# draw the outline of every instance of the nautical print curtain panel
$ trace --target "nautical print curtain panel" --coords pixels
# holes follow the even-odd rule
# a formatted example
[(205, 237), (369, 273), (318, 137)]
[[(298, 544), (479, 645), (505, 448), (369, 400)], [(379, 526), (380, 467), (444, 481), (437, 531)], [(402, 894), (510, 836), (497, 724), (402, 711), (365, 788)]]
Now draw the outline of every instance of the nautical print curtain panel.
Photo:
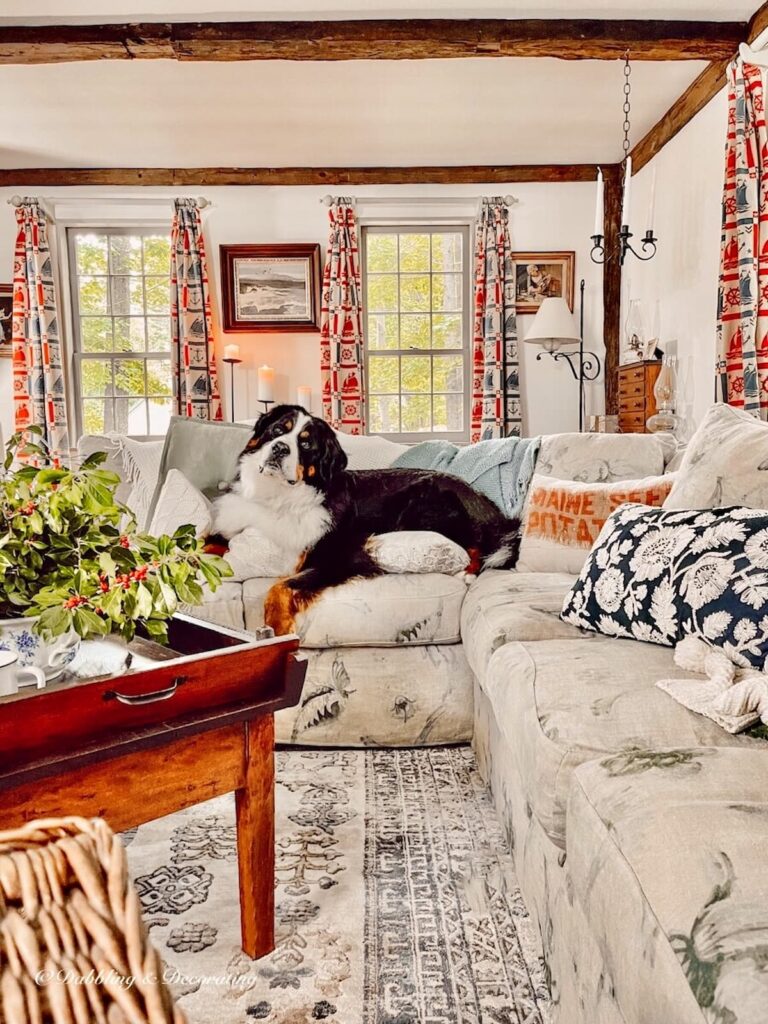
[(725, 178), (723, 200), (721, 258), (718, 301), (717, 362), (718, 398), (761, 418), (768, 418), (768, 238), (768, 140), (764, 108), (763, 69), (737, 59), (730, 66), (728, 76), (729, 96)]
[(321, 367), (323, 416), (334, 429), (351, 434), (364, 434), (365, 427), (362, 289), (357, 227), (353, 200), (341, 197), (335, 200), (329, 208), (330, 232), (323, 277), (321, 319)]
[(69, 460), (69, 438), (66, 409), (65, 388), (56, 298), (51, 257), (48, 241), (46, 217), (35, 200), (26, 200), (16, 210), (18, 229), (14, 258), (12, 336), (14, 420), (17, 432), (36, 424), (44, 429), (42, 437), (54, 462)]
[(199, 207), (195, 199), (176, 199), (172, 229), (171, 250), (171, 339), (173, 387), (176, 414), (206, 420), (222, 420), (222, 408), (217, 379), (206, 254)]
[(509, 210), (502, 197), (484, 199), (476, 231), (474, 261), (474, 297), (471, 440), (476, 441), (507, 436), (520, 436), (522, 431), (515, 294), (509, 225)]

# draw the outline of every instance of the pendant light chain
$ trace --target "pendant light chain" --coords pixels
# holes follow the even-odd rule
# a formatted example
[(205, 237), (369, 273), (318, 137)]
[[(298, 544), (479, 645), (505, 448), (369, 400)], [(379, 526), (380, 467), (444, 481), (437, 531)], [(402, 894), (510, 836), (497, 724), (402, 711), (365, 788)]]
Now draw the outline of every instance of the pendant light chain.
[(624, 65), (624, 83), (623, 88), (624, 98), (623, 107), (624, 119), (623, 126), (624, 137), (623, 141), (624, 161), (625, 164), (630, 151), (630, 141), (629, 137), (631, 124), (630, 123), (631, 101), (630, 103), (631, 91), (631, 68), (629, 56), (629, 50), (625, 52)]

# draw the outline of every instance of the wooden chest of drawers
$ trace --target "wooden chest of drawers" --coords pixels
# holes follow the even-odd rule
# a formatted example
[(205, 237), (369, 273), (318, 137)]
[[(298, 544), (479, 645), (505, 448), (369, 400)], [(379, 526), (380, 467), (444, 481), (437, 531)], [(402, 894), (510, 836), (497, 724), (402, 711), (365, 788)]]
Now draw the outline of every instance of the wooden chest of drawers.
[(649, 417), (655, 414), (657, 410), (654, 394), (654, 387), (662, 366), (661, 361), (646, 361), (620, 366), (618, 372), (618, 409), (619, 431), (625, 433), (647, 433), (646, 423)]

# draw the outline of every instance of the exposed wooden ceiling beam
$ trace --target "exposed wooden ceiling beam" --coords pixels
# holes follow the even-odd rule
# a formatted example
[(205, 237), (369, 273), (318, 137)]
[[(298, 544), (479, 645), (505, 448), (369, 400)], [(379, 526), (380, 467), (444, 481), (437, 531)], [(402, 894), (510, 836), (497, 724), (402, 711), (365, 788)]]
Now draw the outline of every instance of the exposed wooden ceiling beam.
[(566, 59), (618, 59), (629, 49), (633, 60), (722, 60), (731, 55), (744, 37), (746, 25), (738, 22), (540, 19), (407, 19), (401, 20), (229, 22), (225, 23), (149, 23), (113, 25), (11, 26), (0, 28), (0, 64), (30, 64), (113, 59), (169, 59), (199, 61), (286, 60), (336, 61), (340, 60), (465, 58), (476, 57), (550, 57)]
[(726, 83), (726, 72), (731, 58), (710, 63), (646, 135), (631, 151), (633, 173), (637, 173), (705, 106), (709, 103)]
[(138, 186), (293, 185), (326, 185), (503, 183), (588, 181), (596, 179), (596, 165), (591, 164), (559, 165), (368, 167), (334, 168), (44, 168), (0, 169), (0, 187), (104, 185)]
[[(737, 52), (736, 46), (731, 54), (722, 59), (712, 61), (646, 135), (632, 150), (633, 172), (637, 173), (644, 166), (725, 86), (728, 65)], [(768, 2), (764, 2), (755, 13), (745, 28), (741, 41), (753, 42), (768, 26)]]

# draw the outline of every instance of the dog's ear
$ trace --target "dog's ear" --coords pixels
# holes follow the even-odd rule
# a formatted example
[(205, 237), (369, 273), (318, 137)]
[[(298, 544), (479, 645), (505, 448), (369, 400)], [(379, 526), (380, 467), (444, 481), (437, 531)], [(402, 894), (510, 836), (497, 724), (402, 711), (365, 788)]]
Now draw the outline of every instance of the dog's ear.
[(336, 476), (344, 471), (348, 461), (347, 456), (341, 446), (333, 429), (323, 421), (313, 420), (313, 429), (319, 432), (318, 443), (318, 454), (314, 457), (315, 473), (313, 483), (321, 489), (325, 489)]

